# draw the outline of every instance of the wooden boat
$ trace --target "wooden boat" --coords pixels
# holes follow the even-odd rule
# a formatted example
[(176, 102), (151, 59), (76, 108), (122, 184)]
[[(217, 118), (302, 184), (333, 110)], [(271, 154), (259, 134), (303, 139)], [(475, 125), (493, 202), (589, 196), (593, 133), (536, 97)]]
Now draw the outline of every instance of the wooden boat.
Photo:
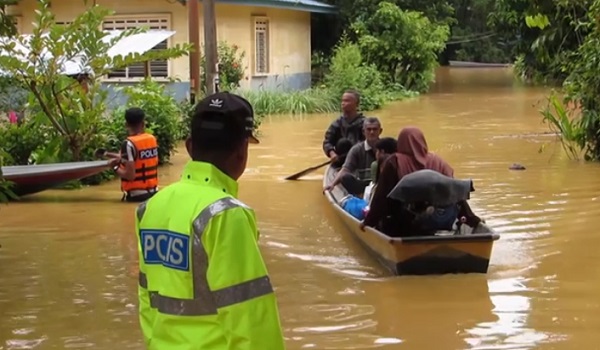
[(510, 65), (512, 64), (506, 63), (488, 63), (476, 62), (460, 61), (456, 61), (450, 60), (449, 62), (449, 66), (453, 67), (462, 68), (504, 68), (512, 66)]
[[(337, 214), (350, 231), (366, 249), (372, 255), (383, 265), (393, 273), (397, 275), (423, 275), (457, 273), (487, 273), (493, 244), (500, 237), (490, 227), (483, 223), (478, 226), (474, 232), (466, 225), (462, 225), (460, 235), (450, 231), (442, 231), (433, 236), (417, 236), (401, 238), (391, 237), (371, 227), (366, 227), (364, 232), (359, 227), (360, 222), (344, 210), (340, 205), (341, 200), (347, 195), (347, 191), (340, 185), (324, 193)], [(336, 171), (332, 168), (328, 167), (323, 181), (325, 186), (335, 178)]]
[(59, 186), (67, 182), (80, 179), (94, 175), (106, 170), (109, 166), (109, 161), (101, 160), (103, 161), (74, 162), (35, 165), (13, 166), (6, 166), (1, 168), (3, 176), (6, 180), (13, 182), (13, 191), (17, 196), (22, 196), (39, 192)]

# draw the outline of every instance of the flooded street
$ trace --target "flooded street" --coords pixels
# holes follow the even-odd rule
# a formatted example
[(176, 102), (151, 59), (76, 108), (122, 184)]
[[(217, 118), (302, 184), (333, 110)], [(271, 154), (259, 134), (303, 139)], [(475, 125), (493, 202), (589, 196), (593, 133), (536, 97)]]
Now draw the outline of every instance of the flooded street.
[[(501, 69), (442, 69), (431, 93), (417, 99), (390, 104), (383, 110), (365, 114), (381, 118), (385, 136), (396, 137), (401, 127), (415, 124), (423, 129), (431, 150), (443, 156), (454, 168), (456, 177), (473, 178), (475, 189), (471, 202), (474, 210), (502, 235), (495, 244), (488, 275), (452, 275), (436, 277), (391, 277), (354, 240), (322, 196), (322, 170), (293, 183), (280, 179), (324, 160), (321, 148), (323, 133), (334, 115), (311, 115), (300, 117), (268, 117), (261, 126), (261, 145), (252, 146), (248, 169), (241, 181), (240, 198), (257, 210), (264, 254), (277, 294), (289, 349), (593, 349), (600, 339), (594, 330), (600, 328), (600, 271), (595, 246), (600, 244), (599, 218), (600, 210), (600, 165), (579, 163), (569, 160), (553, 137), (526, 135), (549, 131), (538, 112), (548, 91), (524, 87), (512, 82), (511, 72)], [(115, 182), (75, 191), (48, 191), (0, 208), (0, 349), (143, 349), (137, 318), (137, 256), (133, 217), (135, 205), (120, 203), (119, 184)], [(182, 149), (174, 158), (172, 166), (160, 170), (162, 187), (176, 180), (188, 157)], [(526, 171), (508, 171), (512, 163), (524, 164)]]

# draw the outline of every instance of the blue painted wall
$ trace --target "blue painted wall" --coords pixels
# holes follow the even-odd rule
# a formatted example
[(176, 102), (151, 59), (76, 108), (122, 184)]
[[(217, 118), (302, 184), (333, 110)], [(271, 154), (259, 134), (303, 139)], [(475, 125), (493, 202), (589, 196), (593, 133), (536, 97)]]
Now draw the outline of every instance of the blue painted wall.
[[(251, 89), (279, 90), (283, 89), (290, 90), (301, 90), (310, 88), (311, 84), (311, 72), (306, 73), (299, 73), (287, 75), (276, 75), (261, 77), (253, 77), (251, 83)], [(115, 88), (137, 84), (134, 82), (124, 82), (120, 83), (104, 83), (103, 85), (108, 89), (109, 93), (108, 103), (110, 108), (114, 108), (126, 104), (126, 97), (119, 91)], [(168, 93), (172, 93), (176, 100), (181, 101), (188, 98), (189, 90), (189, 82), (175, 82), (165, 83)]]

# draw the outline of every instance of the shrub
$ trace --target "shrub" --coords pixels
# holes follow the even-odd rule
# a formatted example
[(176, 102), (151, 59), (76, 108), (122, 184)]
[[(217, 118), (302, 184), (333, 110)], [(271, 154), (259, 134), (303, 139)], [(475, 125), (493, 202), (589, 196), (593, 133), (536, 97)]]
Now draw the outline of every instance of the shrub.
[(126, 109), (132, 107), (138, 107), (144, 110), (146, 117), (146, 124), (147, 132), (152, 133), (157, 139), (159, 146), (158, 152), (159, 158), (159, 164), (168, 163), (172, 154), (176, 151), (177, 142), (182, 138), (181, 134), (182, 130), (181, 126), (183, 119), (179, 105), (173, 96), (166, 92), (164, 86), (151, 80), (147, 79), (136, 85), (119, 88), (127, 96), (128, 100), (126, 105), (113, 110), (111, 117), (107, 121), (104, 131), (109, 137), (108, 142), (109, 149), (118, 151), (122, 143), (127, 137), (124, 114)]
[(17, 197), (11, 189), (12, 183), (8, 181), (3, 178), (2, 168), (5, 159), (10, 159), (10, 155), (0, 149), (0, 203), (5, 203), (12, 199), (18, 199)]
[(348, 89), (356, 89), (361, 95), (361, 110), (372, 110), (381, 107), (387, 99), (382, 80), (381, 74), (374, 65), (368, 65), (364, 64), (360, 48), (344, 37), (334, 50), (334, 54), (331, 59), (330, 70), (325, 76), (324, 82), (332, 97), (339, 100), (344, 91)]
[[(243, 60), (245, 56), (245, 52), (240, 50), (237, 45), (230, 45), (224, 41), (219, 42), (217, 47), (219, 63), (219, 86), (222, 91), (234, 90), (240, 86), (239, 82), (244, 78), (245, 71), (247, 67), (244, 67)], [(205, 57), (203, 54), (201, 58), (202, 79), (202, 87), (206, 87), (205, 61)]]
[(23, 111), (28, 97), (28, 92), (25, 88), (20, 82), (15, 79), (8, 77), (4, 76), (0, 76), (0, 111), (4, 112), (15, 111)]
[(189, 100), (185, 99), (185, 100), (181, 101), (178, 106), (182, 117), (182, 121), (179, 125), (179, 133), (181, 140), (185, 140), (190, 134), (191, 120), (194, 107), (195, 106), (191, 104)]
[(0, 151), (11, 157), (4, 157), (4, 161), (5, 165), (26, 165), (35, 162), (35, 160), (46, 147), (48, 143), (48, 138), (47, 136), (48, 128), (41, 125), (28, 117), (18, 124), (0, 123), (0, 140), (2, 140), (0, 147)]

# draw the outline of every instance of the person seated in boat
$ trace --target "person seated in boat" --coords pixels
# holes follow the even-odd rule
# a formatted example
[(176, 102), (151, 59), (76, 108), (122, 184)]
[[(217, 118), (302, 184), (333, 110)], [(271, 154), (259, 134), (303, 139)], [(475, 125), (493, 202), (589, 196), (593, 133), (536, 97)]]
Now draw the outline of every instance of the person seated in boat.
[[(362, 230), (366, 226), (374, 227), (391, 236), (405, 236), (419, 234), (411, 230), (411, 224), (415, 217), (402, 203), (396, 200), (389, 199), (388, 195), (403, 177), (416, 171), (424, 169), (432, 170), (453, 179), (454, 172), (451, 166), (439, 156), (428, 151), (427, 143), (421, 129), (414, 127), (404, 127), (399, 134), (397, 144), (397, 152), (391, 156), (384, 162), (378, 183), (373, 195), (369, 210), (360, 226)], [(463, 200), (460, 204), (460, 213), (456, 216), (465, 217), (469, 226), (476, 227), (481, 220), (473, 214), (467, 202)]]
[(395, 153), (397, 147), (396, 145), (397, 141), (393, 138), (387, 137), (378, 140), (375, 144), (375, 148), (376, 160), (371, 163), (371, 183), (365, 188), (365, 192), (362, 199), (353, 195), (348, 195), (341, 200), (340, 204), (343, 209), (354, 217), (359, 220), (363, 220), (365, 215), (369, 208), (369, 204), (371, 199), (371, 189), (376, 185), (382, 165), (386, 158)]
[(120, 153), (110, 153), (106, 152), (104, 155), (109, 158), (118, 159), (119, 163), (114, 168), (115, 173), (121, 178), (121, 188), (124, 193), (122, 200), (129, 202), (142, 202), (152, 197), (158, 190), (158, 144), (156, 138), (152, 135), (145, 132), (145, 113), (141, 108), (128, 108), (125, 113), (126, 127), (129, 135), (122, 145)]
[(338, 156), (332, 161), (331, 166), (336, 169), (338, 169), (342, 167), (344, 163), (348, 153), (352, 147), (353, 145), (351, 141), (345, 138), (341, 138), (337, 143), (335, 147), (335, 151)]
[(362, 130), (362, 125), (365, 117), (362, 113), (358, 112), (360, 101), (360, 96), (358, 92), (354, 90), (348, 90), (343, 93), (341, 103), (342, 115), (330, 124), (324, 135), (323, 148), (324, 154), (334, 162), (339, 155), (335, 147), (338, 142), (343, 138), (349, 140), (353, 145), (365, 140), (364, 134)]
[(371, 165), (376, 159), (374, 147), (380, 136), (382, 129), (379, 119), (371, 117), (366, 119), (363, 125), (363, 132), (365, 136), (365, 141), (355, 144), (350, 150), (341, 169), (337, 174), (333, 181), (329, 185), (325, 186), (324, 191), (329, 191), (337, 185), (341, 183), (348, 193), (361, 198), (365, 189), (371, 180)]
[(397, 148), (397, 140), (393, 138), (389, 137), (385, 137), (378, 140), (375, 145), (375, 151), (376, 159), (371, 165), (371, 181), (369, 185), (365, 188), (363, 199), (368, 202), (371, 200), (374, 187), (376, 186), (384, 161), (390, 156), (396, 152)]
[[(410, 233), (421, 235), (432, 235), (439, 231), (454, 231), (454, 226), (458, 231), (467, 218), (462, 216), (461, 212), (469, 217), (474, 218), (474, 214), (466, 211), (470, 210), (466, 201), (470, 198), (470, 193), (474, 190), (472, 180), (460, 180), (449, 177), (433, 170), (421, 169), (404, 176), (388, 195), (388, 199), (398, 201), (403, 204), (402, 208), (412, 215), (412, 219), (409, 223)], [(466, 209), (461, 207), (467, 205)]]

